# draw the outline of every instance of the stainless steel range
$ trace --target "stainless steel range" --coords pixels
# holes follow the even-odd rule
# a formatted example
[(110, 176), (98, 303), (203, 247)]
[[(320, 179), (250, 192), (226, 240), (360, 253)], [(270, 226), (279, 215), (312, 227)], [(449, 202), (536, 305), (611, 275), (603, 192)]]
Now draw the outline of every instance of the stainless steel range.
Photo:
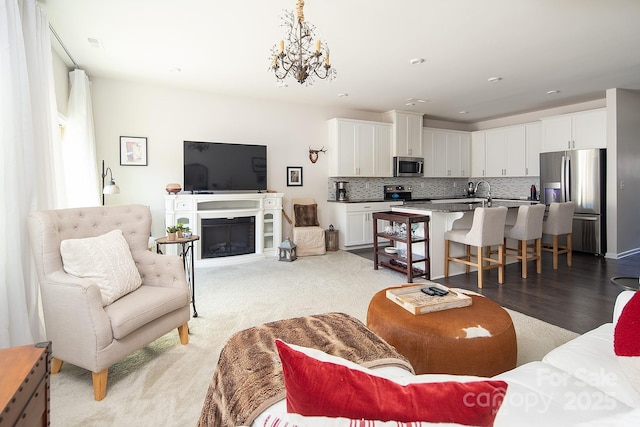
[(395, 185), (384, 185), (384, 200), (401, 200), (408, 201), (412, 199), (412, 190), (411, 186)]

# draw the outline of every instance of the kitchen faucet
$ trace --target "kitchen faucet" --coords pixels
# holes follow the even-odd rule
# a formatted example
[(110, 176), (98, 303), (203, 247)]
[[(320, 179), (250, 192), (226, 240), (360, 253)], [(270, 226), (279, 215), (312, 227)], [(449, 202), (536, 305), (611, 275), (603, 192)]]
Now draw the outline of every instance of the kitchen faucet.
[(490, 184), (486, 181), (482, 180), (483, 181), (479, 181), (476, 183), (474, 193), (477, 195), (478, 188), (481, 183), (485, 183), (486, 184), (488, 188), (487, 197), (487, 202), (490, 207), (491, 205), (491, 188)]

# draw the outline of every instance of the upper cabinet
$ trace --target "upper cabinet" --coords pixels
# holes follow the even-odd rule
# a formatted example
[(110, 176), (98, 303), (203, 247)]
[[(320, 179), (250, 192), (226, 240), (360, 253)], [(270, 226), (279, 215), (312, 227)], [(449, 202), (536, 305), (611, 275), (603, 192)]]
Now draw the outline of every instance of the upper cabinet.
[(392, 128), (391, 124), (345, 119), (331, 119), (329, 123), (329, 176), (342, 177), (392, 177)]
[(471, 177), (482, 177), (486, 176), (486, 165), (485, 158), (486, 160), (485, 143), (485, 131), (476, 131), (471, 133)]
[(423, 153), (425, 161), (424, 177), (470, 177), (471, 169), (470, 157), (471, 151), (471, 134), (468, 132), (429, 128), (423, 128)]
[(393, 124), (393, 156), (424, 157), (422, 143), (423, 115), (418, 113), (397, 111), (393, 110), (384, 114), (384, 120)]
[(506, 177), (539, 176), (539, 157), (541, 142), (541, 125), (538, 121), (522, 125), (518, 125), (473, 132), (472, 137), (472, 162), (471, 177)]
[(502, 128), (487, 130), (485, 134), (486, 163), (486, 176), (490, 177), (525, 176), (525, 131), (524, 126), (511, 126)]
[(525, 159), (525, 172), (526, 176), (539, 176), (539, 155), (541, 151), (542, 141), (542, 126), (541, 122), (531, 123), (525, 124), (525, 148), (526, 152)]
[(598, 148), (606, 148), (606, 109), (591, 110), (551, 117), (542, 119), (542, 152), (548, 152), (579, 149)]

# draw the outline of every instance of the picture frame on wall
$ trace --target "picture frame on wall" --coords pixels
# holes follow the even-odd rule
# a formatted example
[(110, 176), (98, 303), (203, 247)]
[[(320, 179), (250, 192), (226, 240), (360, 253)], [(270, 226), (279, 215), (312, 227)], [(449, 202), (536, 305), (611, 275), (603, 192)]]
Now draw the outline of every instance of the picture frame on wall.
[(147, 166), (148, 163), (147, 158), (147, 137), (138, 137), (120, 136), (120, 165), (127, 166)]
[(303, 167), (287, 167), (287, 186), (303, 186)]

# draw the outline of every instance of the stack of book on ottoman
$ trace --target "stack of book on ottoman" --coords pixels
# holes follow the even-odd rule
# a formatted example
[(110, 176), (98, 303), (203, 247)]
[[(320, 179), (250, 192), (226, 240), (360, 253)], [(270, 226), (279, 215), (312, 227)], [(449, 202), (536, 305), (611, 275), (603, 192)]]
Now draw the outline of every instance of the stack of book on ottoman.
[(448, 309), (468, 306), (472, 304), (472, 299), (467, 295), (453, 291), (445, 286), (434, 282), (429, 281), (426, 283), (414, 286), (404, 286), (400, 288), (390, 289), (386, 291), (386, 297), (413, 314), (421, 314)]

